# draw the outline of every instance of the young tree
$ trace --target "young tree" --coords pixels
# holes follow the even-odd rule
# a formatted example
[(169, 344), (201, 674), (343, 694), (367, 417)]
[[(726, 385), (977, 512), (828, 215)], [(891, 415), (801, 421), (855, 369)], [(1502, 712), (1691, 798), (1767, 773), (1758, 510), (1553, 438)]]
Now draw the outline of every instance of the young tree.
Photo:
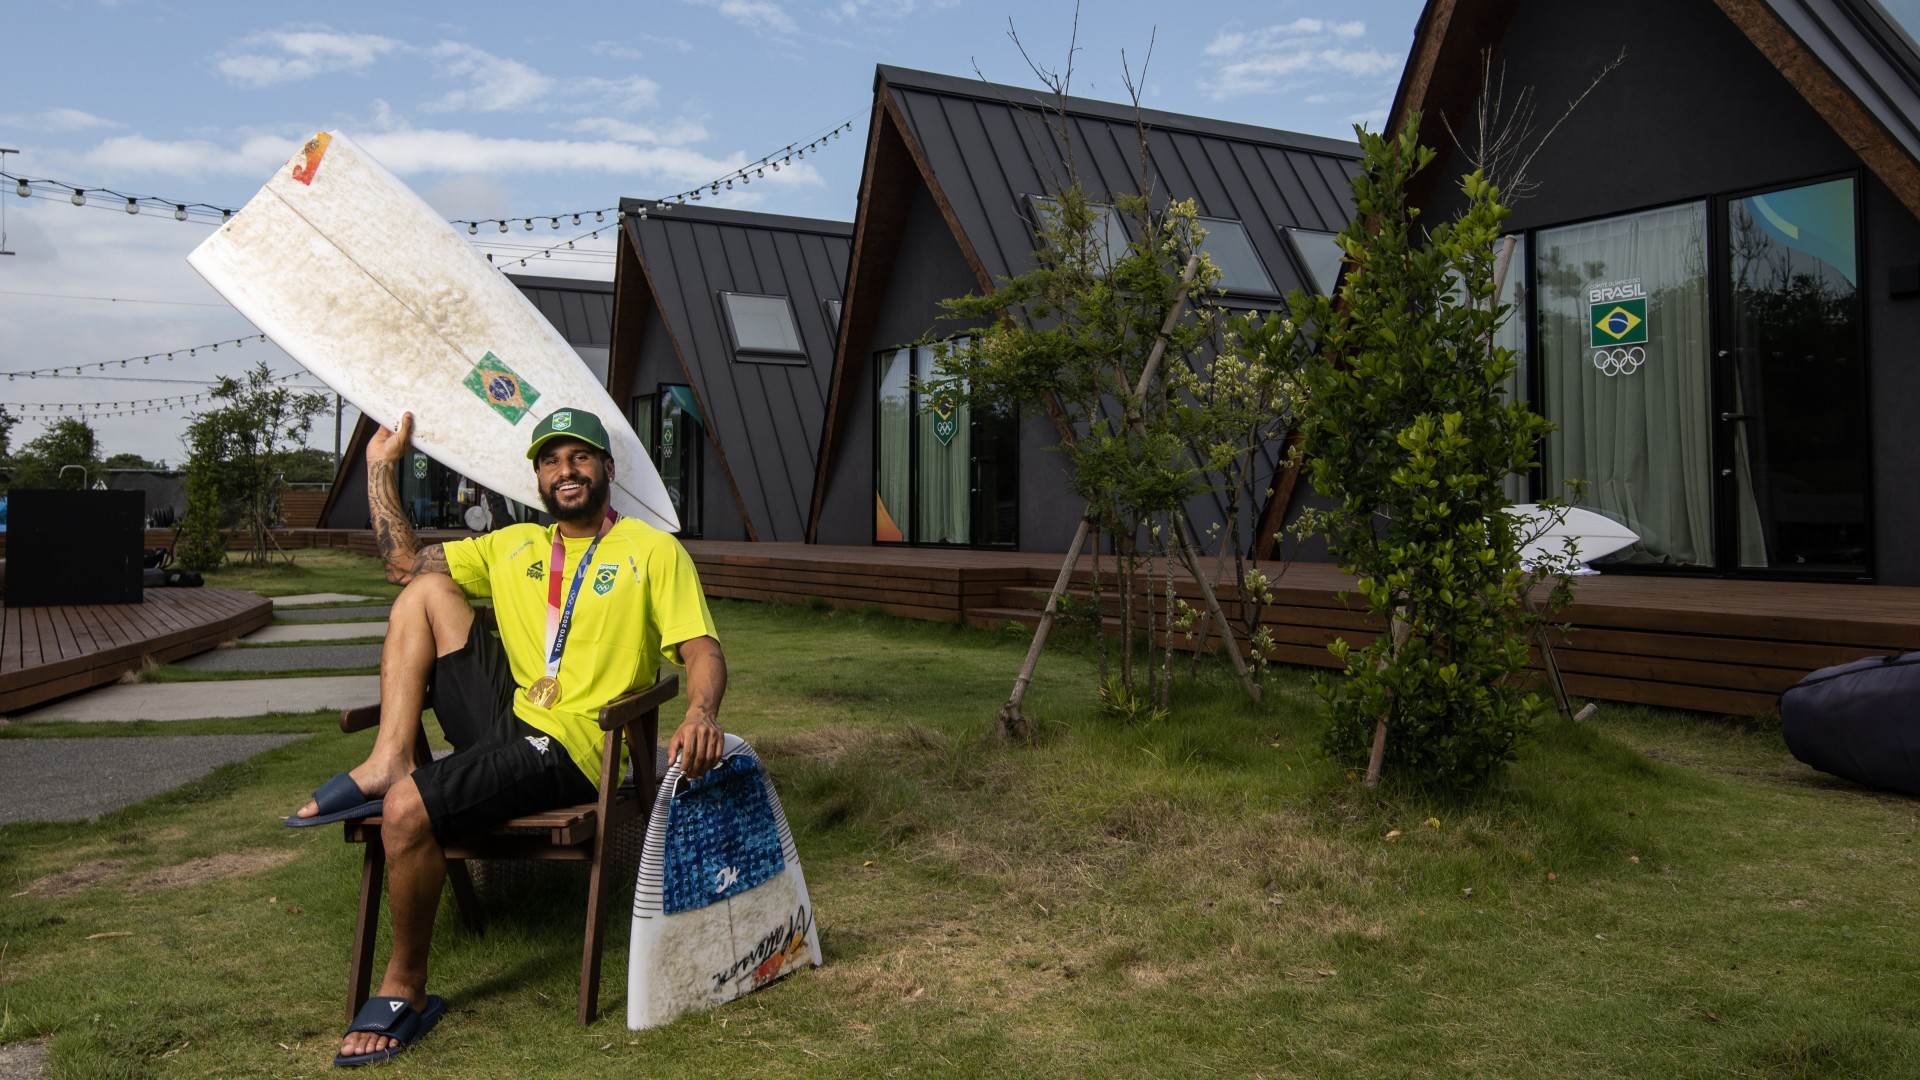
[(102, 464), (103, 469), (123, 469), (164, 470), (166, 466), (164, 461), (151, 461), (135, 453), (127, 452), (118, 452), (107, 457)]
[(64, 417), (55, 421), (40, 435), (24, 444), (12, 460), (11, 489), (84, 489), (96, 479), (101, 465), (95, 433), (89, 424), (75, 417)]
[(199, 570), (217, 566), (225, 554), (220, 530), (235, 521), (250, 534), (249, 561), (262, 564), (269, 558), (270, 530), (276, 522), (284, 468), (290, 452), (304, 441), (314, 419), (329, 402), (324, 394), (292, 390), (277, 383), (263, 362), (241, 379), (223, 378), (210, 395), (225, 404), (197, 415), (188, 427), (188, 504), (178, 556), (183, 565)]
[[(1475, 171), (1460, 183), (1467, 205), (1456, 218), (1422, 232), (1404, 194), (1409, 180), (1435, 157), (1417, 142), (1415, 120), (1394, 139), (1359, 131), (1365, 161), (1353, 187), (1358, 214), (1339, 239), (1348, 267), (1337, 302), (1318, 299), (1309, 314), (1322, 331), (1307, 373), (1309, 400), (1301, 427), (1315, 489), (1335, 505), (1323, 515), (1328, 541), (1339, 566), (1357, 576), (1357, 591), (1393, 630), (1361, 650), (1335, 642), (1345, 675), (1318, 680), (1329, 713), (1325, 744), (1335, 759), (1356, 764), (1373, 754), (1372, 779), (1384, 759), (1418, 781), (1463, 788), (1483, 783), (1513, 756), (1518, 741), (1545, 707), (1526, 686), (1529, 634), (1536, 622), (1524, 599), (1552, 569), (1523, 569), (1515, 521), (1505, 513), (1504, 477), (1528, 469), (1549, 424), (1504, 393), (1516, 359), (1492, 337), (1509, 310), (1495, 302), (1496, 243), (1506, 211), (1498, 190)], [(1566, 596), (1563, 576), (1555, 600)]]

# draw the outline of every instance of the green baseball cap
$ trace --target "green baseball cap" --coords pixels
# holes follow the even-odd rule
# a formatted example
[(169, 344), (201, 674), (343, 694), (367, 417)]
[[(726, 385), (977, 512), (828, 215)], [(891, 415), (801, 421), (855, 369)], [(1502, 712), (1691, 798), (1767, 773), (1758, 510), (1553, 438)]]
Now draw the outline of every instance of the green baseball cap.
[(558, 436), (578, 439), (610, 454), (610, 440), (600, 419), (592, 413), (578, 409), (559, 409), (549, 414), (535, 427), (527, 454), (528, 460), (533, 460), (543, 444)]

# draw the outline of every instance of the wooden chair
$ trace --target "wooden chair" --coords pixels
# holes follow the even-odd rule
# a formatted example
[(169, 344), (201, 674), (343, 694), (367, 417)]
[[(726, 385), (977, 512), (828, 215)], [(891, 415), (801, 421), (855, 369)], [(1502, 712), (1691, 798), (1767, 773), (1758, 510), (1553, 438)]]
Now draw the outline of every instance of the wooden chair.
[[(597, 1015), (602, 947), (611, 888), (608, 878), (612, 839), (628, 825), (644, 831), (653, 793), (658, 783), (655, 755), (659, 707), (678, 694), (678, 675), (668, 672), (648, 689), (627, 694), (602, 708), (598, 720), (604, 734), (597, 801), (512, 819), (486, 835), (446, 848), (449, 879), (463, 922), (476, 933), (484, 931), (484, 920), (466, 859), (511, 859), (585, 861), (589, 864), (589, 885), (577, 1012), (579, 1023), (590, 1024)], [(347, 1013), (350, 1020), (368, 999), (381, 901), (385, 857), (378, 815), (345, 822), (345, 841), (365, 846), (350, 973)], [(376, 704), (342, 712), (340, 728), (348, 734), (379, 725), (380, 707)], [(633, 769), (628, 783), (619, 782), (623, 734)], [(416, 743), (416, 765), (429, 760), (424, 733)]]

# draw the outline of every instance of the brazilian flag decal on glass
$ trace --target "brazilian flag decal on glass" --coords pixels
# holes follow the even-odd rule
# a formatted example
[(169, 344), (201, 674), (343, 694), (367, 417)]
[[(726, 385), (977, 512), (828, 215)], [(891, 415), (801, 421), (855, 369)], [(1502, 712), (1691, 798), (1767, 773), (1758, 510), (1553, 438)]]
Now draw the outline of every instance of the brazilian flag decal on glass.
[(1590, 347), (1597, 348), (1645, 343), (1648, 339), (1646, 297), (1640, 297), (1608, 302), (1590, 304)]
[(465, 377), (464, 385), (484, 401), (511, 424), (516, 424), (538, 400), (540, 393), (499, 359), (489, 350)]

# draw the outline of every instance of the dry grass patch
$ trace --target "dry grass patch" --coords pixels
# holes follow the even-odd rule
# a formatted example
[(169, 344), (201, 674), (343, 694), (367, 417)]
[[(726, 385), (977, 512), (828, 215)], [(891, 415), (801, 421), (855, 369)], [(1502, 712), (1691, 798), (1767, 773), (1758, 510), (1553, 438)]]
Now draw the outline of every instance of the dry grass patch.
[(12, 894), (13, 897), (63, 898), (73, 896), (117, 877), (131, 863), (124, 859), (100, 859), (85, 862), (66, 870), (44, 876), (31, 883), (24, 889)]
[(129, 882), (126, 886), (127, 891), (136, 893), (197, 885), (219, 880), (252, 875), (282, 866), (294, 860), (300, 853), (295, 850), (256, 849), (251, 851), (221, 853), (191, 860), (185, 863), (155, 869)]

